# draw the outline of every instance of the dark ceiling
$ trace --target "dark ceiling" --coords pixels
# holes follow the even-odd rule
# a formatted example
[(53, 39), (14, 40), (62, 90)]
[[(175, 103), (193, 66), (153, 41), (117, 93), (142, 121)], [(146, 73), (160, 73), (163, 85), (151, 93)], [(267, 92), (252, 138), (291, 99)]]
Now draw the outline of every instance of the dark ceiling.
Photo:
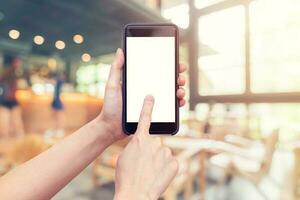
[[(87, 52), (93, 56), (97, 56), (113, 52), (118, 47), (122, 45), (122, 30), (124, 25), (131, 22), (164, 22), (164, 20), (159, 14), (140, 5), (130, 0), (0, 0), (0, 39), (12, 44), (17, 43), (26, 44), (31, 48), (30, 52), (37, 54), (51, 55), (55, 53), (60, 55), (64, 58), (71, 59), (79, 59), (82, 53)], [(15, 28), (21, 32), (20, 38), (16, 41), (8, 38), (8, 31)], [(45, 43), (39, 47), (32, 42), (34, 35), (41, 35), (45, 37)], [(80, 34), (84, 36), (84, 43), (79, 45), (72, 41), (73, 34)], [(54, 45), (56, 40), (63, 40), (66, 44), (66, 48), (62, 50), (57, 50)]]

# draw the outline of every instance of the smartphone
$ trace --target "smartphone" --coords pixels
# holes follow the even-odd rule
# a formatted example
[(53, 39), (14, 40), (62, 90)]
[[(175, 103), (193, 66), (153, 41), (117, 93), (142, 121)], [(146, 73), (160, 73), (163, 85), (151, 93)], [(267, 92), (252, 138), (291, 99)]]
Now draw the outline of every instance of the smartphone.
[(172, 24), (127, 24), (124, 29), (124, 50), (125, 58), (123, 74), (123, 117), (122, 121), (123, 129), (126, 134), (132, 134), (136, 131), (144, 99), (146, 95), (153, 95), (155, 102), (152, 114), (152, 119), (150, 129), (150, 134), (177, 134), (179, 127), (179, 104), (176, 96), (176, 92), (178, 88), (177, 80), (178, 74), (178, 29), (176, 25)]

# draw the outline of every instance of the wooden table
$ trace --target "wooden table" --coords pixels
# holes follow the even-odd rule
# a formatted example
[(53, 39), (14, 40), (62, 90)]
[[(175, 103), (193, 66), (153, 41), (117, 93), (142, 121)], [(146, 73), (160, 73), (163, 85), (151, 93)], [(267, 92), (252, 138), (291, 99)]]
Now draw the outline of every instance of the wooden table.
[(201, 168), (199, 175), (199, 191), (201, 195), (201, 198), (204, 199), (206, 187), (206, 182), (205, 177), (206, 173), (205, 168), (205, 163), (207, 152), (228, 152), (243, 156), (247, 153), (246, 150), (231, 144), (222, 141), (218, 141), (210, 139), (193, 138), (189, 137), (164, 136), (162, 139), (163, 144), (171, 148), (182, 149), (194, 149), (201, 153), (199, 153), (200, 161), (199, 166), (200, 164)]

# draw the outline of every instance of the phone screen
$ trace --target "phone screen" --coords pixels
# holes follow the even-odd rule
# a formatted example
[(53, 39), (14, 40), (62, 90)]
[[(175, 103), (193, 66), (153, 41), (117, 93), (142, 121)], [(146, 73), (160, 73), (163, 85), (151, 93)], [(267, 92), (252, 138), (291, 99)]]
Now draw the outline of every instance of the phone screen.
[(137, 24), (125, 26), (124, 48), (125, 58), (123, 77), (123, 128), (125, 133), (130, 134), (135, 133), (138, 123), (144, 100), (147, 95), (151, 95), (155, 98), (155, 103), (153, 108), (151, 125), (149, 132), (152, 134), (174, 134), (178, 131), (179, 123), (179, 115), (178, 102), (176, 97), (178, 70), (178, 30), (176, 26), (171, 24)]
[(126, 61), (127, 71), (127, 122), (138, 122), (144, 99), (146, 95), (151, 95), (155, 98), (155, 103), (152, 114), (152, 122), (175, 122), (175, 97), (174, 93), (175, 89), (175, 37), (126, 37), (127, 49), (127, 57)]

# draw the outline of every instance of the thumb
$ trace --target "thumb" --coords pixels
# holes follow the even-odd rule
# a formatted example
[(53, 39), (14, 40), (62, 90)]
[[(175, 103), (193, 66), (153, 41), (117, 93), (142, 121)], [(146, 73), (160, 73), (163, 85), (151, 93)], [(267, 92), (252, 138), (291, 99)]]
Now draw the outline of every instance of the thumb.
[(121, 77), (122, 69), (124, 62), (124, 55), (122, 49), (118, 48), (116, 52), (115, 58), (113, 63), (112, 64), (110, 71), (110, 72), (107, 84), (110, 87), (118, 87), (120, 85), (120, 81)]

